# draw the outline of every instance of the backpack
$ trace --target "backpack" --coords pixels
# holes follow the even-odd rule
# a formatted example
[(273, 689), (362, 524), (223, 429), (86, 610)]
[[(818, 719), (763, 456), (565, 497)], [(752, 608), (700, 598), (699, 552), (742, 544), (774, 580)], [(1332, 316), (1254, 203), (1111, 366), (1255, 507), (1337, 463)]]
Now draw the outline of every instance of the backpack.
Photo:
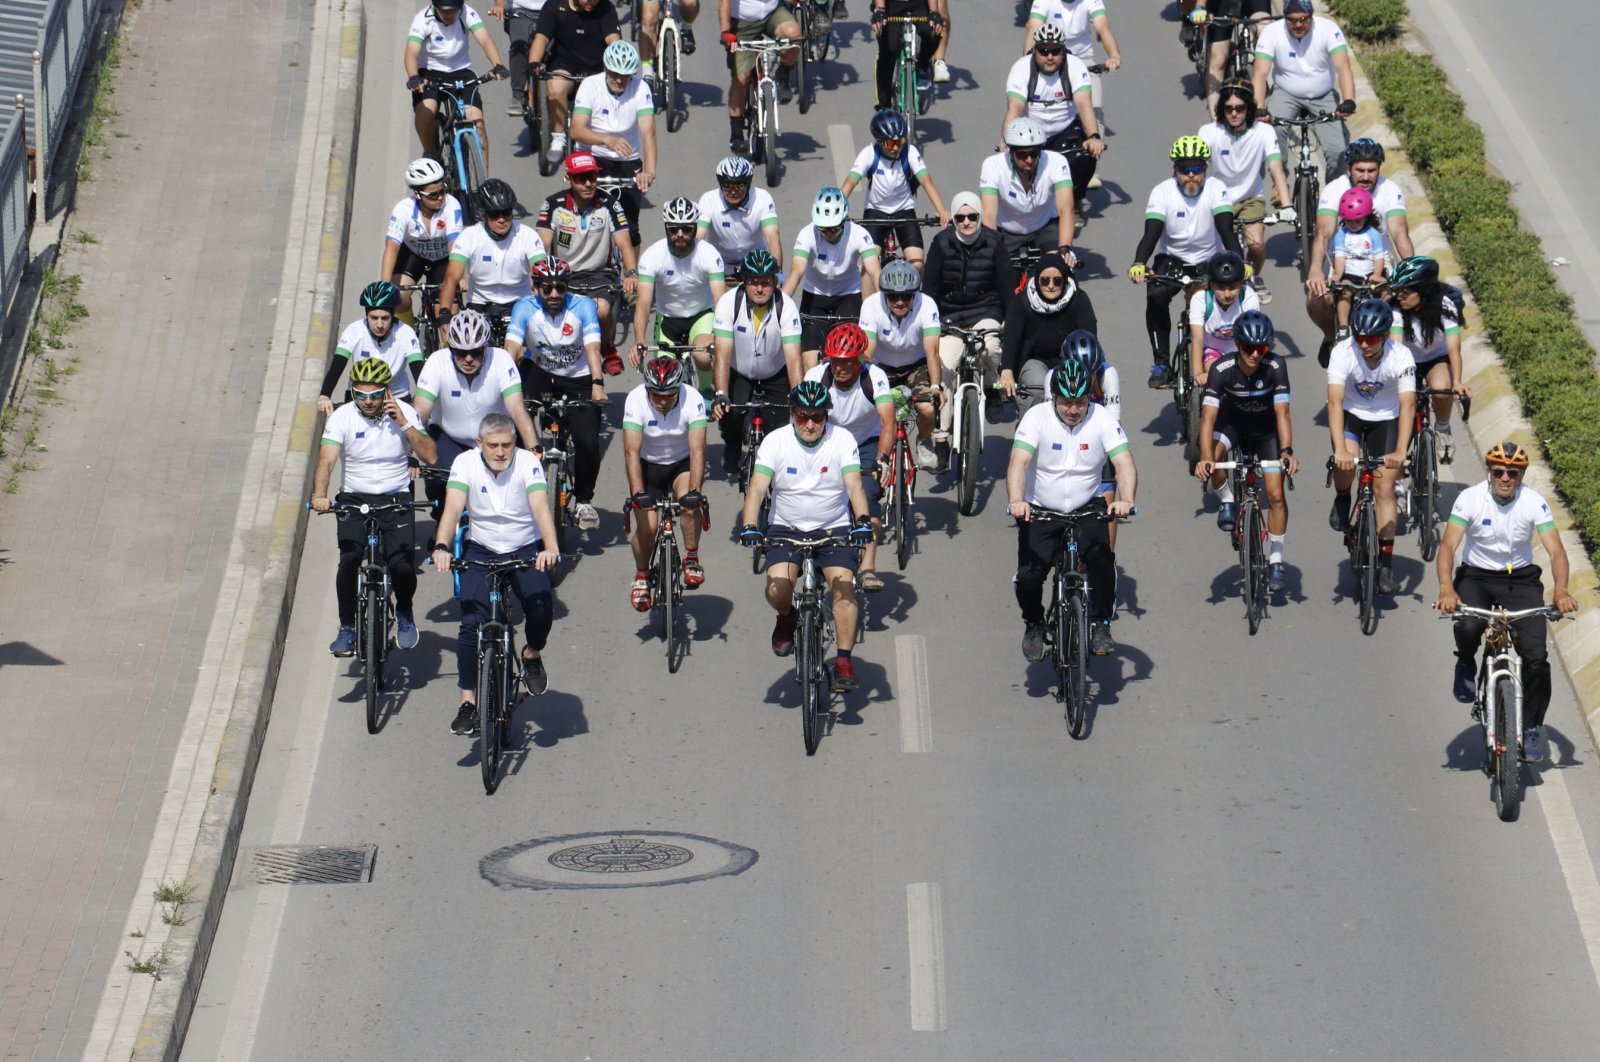
[(1459, 321), (1465, 324), (1465, 302), (1463, 293), (1456, 286), (1440, 283), (1441, 296), (1454, 310)]
[[(914, 197), (919, 187), (919, 182), (912, 171), (909, 160), (910, 143), (909, 139), (903, 148), (898, 160), (907, 185), (908, 190)], [(863, 181), (870, 185), (873, 176), (882, 160), (881, 152), (874, 144), (872, 161), (868, 165), (863, 174)]]

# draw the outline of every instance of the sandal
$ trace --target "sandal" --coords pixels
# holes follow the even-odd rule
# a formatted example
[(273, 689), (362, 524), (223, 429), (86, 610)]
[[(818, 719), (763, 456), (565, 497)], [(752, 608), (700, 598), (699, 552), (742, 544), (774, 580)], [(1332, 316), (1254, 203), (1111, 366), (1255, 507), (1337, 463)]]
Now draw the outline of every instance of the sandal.
[(884, 583), (874, 570), (861, 570), (860, 579), (862, 589), (867, 592), (878, 592), (884, 588)]
[(637, 611), (642, 613), (650, 610), (652, 604), (651, 591), (648, 579), (641, 578), (633, 581), (631, 588), (630, 600), (633, 608)]

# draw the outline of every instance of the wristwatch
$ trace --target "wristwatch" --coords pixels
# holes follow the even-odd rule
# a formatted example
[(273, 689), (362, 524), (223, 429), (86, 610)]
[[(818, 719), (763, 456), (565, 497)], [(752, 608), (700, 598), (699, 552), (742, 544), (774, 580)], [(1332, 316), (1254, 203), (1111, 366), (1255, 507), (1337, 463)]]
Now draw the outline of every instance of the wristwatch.
[(1280, 454), (1292, 456), (1294, 455), (1294, 450), (1292, 446), (1280, 447)]

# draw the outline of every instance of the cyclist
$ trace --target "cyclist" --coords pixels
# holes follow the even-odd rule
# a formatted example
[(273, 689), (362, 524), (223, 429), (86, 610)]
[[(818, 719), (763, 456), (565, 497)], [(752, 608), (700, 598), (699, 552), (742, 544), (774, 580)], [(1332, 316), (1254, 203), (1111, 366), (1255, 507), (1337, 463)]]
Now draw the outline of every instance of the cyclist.
[(1007, 100), (1002, 127), (1025, 115), (1038, 121), (1046, 132), (1045, 149), (1062, 154), (1071, 176), (1076, 208), (1081, 206), (1105, 146), (1093, 108), (1090, 76), (1085, 61), (1067, 51), (1065, 34), (1057, 25), (1046, 21), (1034, 33), (1034, 48), (1012, 64), (1004, 87)]
[[(1233, 227), (1233, 204), (1225, 184), (1208, 173), (1211, 150), (1200, 136), (1180, 136), (1170, 148), (1173, 176), (1152, 189), (1145, 210), (1145, 229), (1127, 276), (1137, 285), (1143, 285), (1150, 271), (1158, 275), (1201, 274), (1207, 263), (1224, 249), (1239, 255), (1239, 242)], [(1153, 359), (1148, 385), (1153, 389), (1173, 386), (1172, 372), (1167, 363), (1171, 337), (1170, 303), (1178, 289), (1169, 283), (1147, 286), (1145, 321)]]
[[(472, 77), (469, 39), (477, 42), (491, 65), (490, 78), (507, 77), (496, 46), (477, 12), (462, 0), (435, 0), (413, 17), (403, 58), (407, 89), (411, 92), (415, 128), (425, 155), (439, 158), (438, 109), (447, 102), (440, 83)], [(486, 170), (489, 162), (489, 149), (477, 85), (463, 92), (467, 120), (475, 124)]]
[[(535, 399), (553, 396), (604, 403), (606, 391), (601, 368), (601, 325), (593, 299), (569, 291), (571, 268), (561, 259), (546, 259), (532, 270), (538, 294), (518, 302), (508, 332), (509, 354), (521, 359), (520, 370), (525, 394)], [(575, 523), (582, 530), (596, 530), (599, 525), (599, 515), (592, 502), (601, 459), (599, 437), (602, 413), (598, 408), (571, 408), (566, 415), (573, 441), (572, 461)]]
[(364, 317), (347, 326), (341, 334), (325, 375), (317, 402), (318, 411), (325, 415), (333, 414), (334, 406), (331, 396), (347, 364), (379, 359), (389, 367), (390, 375), (384, 383), (397, 399), (409, 398), (410, 383), (405, 374), (408, 370), (413, 377), (419, 372), (423, 357), (416, 334), (408, 325), (396, 319), (395, 312), (401, 301), (400, 291), (389, 281), (376, 281), (363, 288), (359, 298)]
[[(1437, 261), (1421, 255), (1399, 260), (1390, 278), (1390, 304), (1395, 308), (1392, 332), (1411, 352), (1416, 365), (1417, 383), (1433, 390), (1452, 390), (1467, 399), (1472, 393), (1464, 381), (1461, 356), (1461, 330), (1464, 306), (1460, 291), (1440, 282)], [(1454, 444), (1451, 421), (1453, 402), (1448, 395), (1434, 397), (1434, 427), (1439, 437), (1439, 463), (1453, 463)]]
[[(952, 223), (935, 235), (931, 243), (924, 272), (924, 288), (937, 302), (945, 326), (999, 330), (1017, 287), (1017, 275), (998, 233), (981, 225), (981, 200), (975, 192), (961, 191), (951, 199)], [(945, 373), (953, 376), (965, 348), (959, 336), (947, 335), (940, 340), (940, 357)], [(998, 335), (990, 335), (985, 342), (986, 359), (984, 385), (993, 387), (1000, 363), (1001, 343)], [(984, 408), (992, 423), (999, 416), (1000, 402), (991, 398)], [(953, 413), (953, 405), (947, 402), (943, 411), (946, 422)], [(943, 421), (940, 426), (948, 431), (952, 425)]]
[(630, 179), (633, 185), (619, 192), (634, 249), (640, 245), (638, 221), (640, 194), (648, 190), (655, 178), (657, 151), (653, 96), (647, 82), (639, 76), (639, 52), (631, 42), (618, 40), (607, 47), (603, 55), (604, 71), (586, 78), (579, 85), (573, 105), (571, 132), (573, 142), (592, 152), (603, 177)]
[[(1313, 0), (1284, 0), (1282, 21), (1273, 21), (1260, 31), (1254, 51), (1252, 78), (1255, 99), (1266, 103), (1257, 116), (1267, 123), (1277, 118), (1305, 118), (1332, 111), (1341, 119), (1312, 126), (1321, 147), (1329, 182), (1343, 173), (1344, 153), (1350, 140), (1343, 119), (1356, 112), (1355, 83), (1347, 42), (1338, 26), (1331, 20), (1313, 15)], [(1269, 73), (1275, 82), (1269, 96), (1267, 86)]]
[(1358, 304), (1351, 315), (1352, 337), (1335, 344), (1327, 371), (1328, 419), (1335, 464), (1333, 482), (1336, 493), (1329, 521), (1333, 529), (1347, 533), (1356, 460), (1362, 455), (1383, 456), (1384, 466), (1376, 470), (1377, 517), (1380, 553), (1376, 580), (1378, 592), (1392, 595), (1397, 588), (1391, 571), (1396, 522), (1395, 486), (1403, 467), (1414, 423), (1415, 399), (1415, 367), (1409, 350), (1401, 343), (1388, 337), (1393, 315), (1387, 303), (1373, 297)]
[(1264, 173), (1271, 178), (1279, 221), (1293, 223), (1297, 216), (1291, 205), (1291, 195), (1276, 135), (1270, 126), (1255, 120), (1256, 103), (1249, 84), (1231, 81), (1220, 88), (1213, 112), (1216, 120), (1200, 127), (1197, 134), (1210, 148), (1213, 175), (1225, 185), (1237, 220), (1243, 224), (1244, 254), (1253, 271), (1249, 282), (1264, 305), (1272, 299), (1263, 276), (1265, 261), (1265, 218), (1266, 210)]
[(1237, 514), (1230, 478), (1213, 468), (1213, 463), (1225, 460), (1227, 453), (1252, 455), (1263, 462), (1281, 462), (1280, 469), (1265, 471), (1265, 491), (1268, 502), (1268, 589), (1276, 593), (1284, 588), (1283, 558), (1288, 522), (1284, 475), (1297, 475), (1300, 466), (1294, 454), (1288, 369), (1285, 360), (1271, 351), (1275, 331), (1269, 318), (1257, 309), (1240, 314), (1234, 330), (1236, 350), (1217, 362), (1208, 376), (1202, 401), (1199, 437), (1202, 441), (1202, 459), (1196, 464), (1195, 475), (1203, 482), (1209, 479), (1219, 498), (1218, 528), (1232, 532)]
[[(744, 114), (758, 63), (758, 52), (737, 50), (738, 44), (766, 38), (798, 44), (801, 27), (786, 5), (777, 0), (717, 0), (721, 40), (728, 53), (730, 80), (727, 105), (731, 131), (730, 149), (736, 155), (749, 155), (750, 146), (745, 139)], [(779, 103), (788, 104), (792, 97), (792, 72), (798, 59), (799, 47), (787, 47), (781, 53), (775, 77)]]
[(923, 239), (915, 208), (916, 192), (925, 189), (941, 225), (949, 223), (949, 215), (918, 148), (907, 141), (907, 128), (904, 118), (894, 110), (879, 110), (872, 118), (869, 126), (873, 142), (857, 155), (841, 187), (842, 194), (848, 199), (858, 183), (866, 183), (862, 216), (865, 222), (888, 221), (896, 224), (862, 224), (882, 252), (890, 232), (894, 233), (902, 257), (920, 270), (923, 262)]
[(547, 75), (549, 80), (547, 95), (551, 136), (546, 159), (552, 164), (559, 163), (566, 154), (568, 145), (568, 105), (576, 85), (584, 79), (604, 71), (603, 54), (608, 45), (621, 39), (619, 16), (611, 0), (547, 0), (537, 19), (529, 56), (529, 76)]
[(1035, 273), (1027, 282), (1022, 293), (1010, 303), (1003, 332), (998, 388), (1008, 398), (1015, 397), (1023, 416), (1045, 396), (1049, 373), (1060, 359), (1060, 352), (1069, 334), (1081, 330), (1097, 334), (1097, 317), (1089, 295), (1076, 284), (1070, 267), (1060, 254), (1050, 253), (1040, 259)]
[[(827, 422), (831, 403), (829, 389), (818, 381), (804, 381), (790, 391), (790, 424), (770, 432), (762, 442), (743, 506), (740, 540), (746, 546), (761, 546), (768, 536), (795, 537), (840, 532), (848, 522), (851, 544), (865, 546), (873, 534), (853, 435)], [(833, 546), (817, 550), (817, 562), (831, 593), (837, 652), (833, 673), (833, 689), (851, 691), (858, 686), (852, 658), (858, 616), (853, 579), (859, 560), (853, 547)], [(775, 542), (769, 546), (765, 598), (778, 614), (770, 642), (775, 654), (785, 657), (794, 651), (793, 591), (798, 572), (798, 550)], [(771, 518), (765, 532), (756, 526), (761, 500), (771, 488)]]
[(1246, 20), (1252, 24), (1252, 31), (1258, 35), (1262, 25), (1272, 18), (1271, 0), (1211, 0), (1193, 6), (1186, 17), (1193, 25), (1206, 27), (1207, 63), (1203, 86), (1208, 111), (1215, 112), (1219, 99), (1218, 95), (1231, 50), (1232, 26), (1220, 26), (1210, 21), (1212, 16)]
[[(522, 398), (523, 386), (515, 362), (505, 350), (490, 345), (490, 323), (484, 315), (470, 308), (453, 317), (446, 331), (448, 347), (428, 355), (418, 380), (412, 405), (438, 447), (437, 467), (447, 467), (462, 453), (473, 448), (477, 425), (487, 413), (503, 412), (511, 417), (523, 445), (531, 450), (536, 444), (536, 435)], [(437, 518), (445, 497), (445, 483), (431, 477), (424, 486)], [(435, 535), (434, 541), (448, 543), (452, 540)]]
[(784, 282), (784, 292), (793, 299), (799, 290), (799, 310), (804, 321), (803, 348), (806, 367), (814, 366), (825, 335), (834, 322), (827, 318), (853, 318), (861, 313), (863, 298), (875, 292), (880, 268), (880, 253), (871, 236), (848, 218), (848, 201), (838, 187), (824, 187), (816, 194), (811, 211), (812, 223), (800, 230), (792, 253), (790, 271)]
[[(613, 344), (615, 335), (614, 312), (619, 290), (624, 298), (636, 291), (637, 253), (624, 209), (615, 194), (598, 190), (600, 166), (591, 154), (577, 151), (566, 160), (567, 191), (553, 193), (542, 202), (536, 224), (540, 236), (553, 255), (565, 261), (571, 269), (570, 284), (573, 291), (593, 299), (598, 307), (603, 349), (603, 368), (608, 375), (619, 375), (624, 365)], [(616, 264), (619, 260), (624, 271), (619, 279)]]
[(518, 199), (510, 185), (496, 177), (485, 181), (478, 194), (483, 220), (466, 228), (453, 244), (440, 292), (441, 322), (447, 320), (463, 284), (467, 290), (466, 305), (488, 316), (501, 331), (515, 301), (530, 294), (529, 268), (545, 257), (547, 242), (534, 230), (512, 218)]
[(1345, 154), (1345, 174), (1327, 183), (1319, 198), (1311, 258), (1305, 283), (1308, 315), (1324, 332), (1324, 340), (1319, 350), (1319, 363), (1326, 367), (1328, 352), (1332, 345), (1335, 325), (1334, 312), (1327, 286), (1330, 252), (1338, 223), (1337, 208), (1345, 193), (1354, 187), (1363, 189), (1371, 195), (1380, 231), (1386, 237), (1394, 254), (1401, 258), (1413, 256), (1414, 250), (1410, 236), (1404, 193), (1398, 184), (1381, 176), (1380, 170), (1386, 154), (1382, 145), (1370, 138), (1361, 138), (1351, 143)]
[[(1110, 27), (1103, 0), (1033, 0), (1024, 35), (1024, 53), (1034, 48), (1034, 33), (1047, 22), (1063, 30), (1068, 52), (1090, 66), (1094, 65), (1094, 43), (1097, 35), (1107, 55), (1104, 65), (1107, 74), (1121, 67), (1120, 49)], [(1099, 123), (1103, 127), (1103, 90), (1101, 74), (1090, 71), (1092, 104)], [(1097, 173), (1088, 183), (1090, 189), (1101, 187)]]
[[(1549, 505), (1538, 492), (1522, 483), (1530, 461), (1527, 449), (1507, 440), (1491, 447), (1485, 455), (1488, 479), (1458, 494), (1435, 559), (1440, 591), (1435, 607), (1448, 616), (1461, 605), (1517, 611), (1540, 606), (1543, 600), (1542, 571), (1534, 562), (1532, 548), (1535, 535), (1549, 557), (1553, 583), (1552, 604), (1563, 613), (1573, 613), (1579, 607), (1568, 588), (1569, 560)], [(1551, 695), (1551, 672), (1547, 657), (1545, 620), (1536, 616), (1516, 621), (1510, 630), (1520, 660), (1524, 711), (1523, 757), (1536, 763), (1545, 759), (1543, 723)], [(1479, 618), (1464, 619), (1455, 622), (1456, 660), (1451, 691), (1460, 703), (1473, 703), (1475, 692), (1475, 656), (1488, 622)], [(1458, 547), (1465, 546), (1461, 567), (1454, 567)]]
[(876, 108), (896, 107), (893, 84), (895, 71), (899, 61), (902, 35), (899, 31), (889, 33), (884, 32), (889, 17), (913, 17), (927, 20), (915, 26), (918, 48), (915, 60), (917, 91), (921, 97), (931, 92), (933, 80), (932, 61), (940, 39), (945, 32), (944, 15), (946, 0), (875, 0), (869, 7), (869, 25), (877, 41), (877, 56), (875, 68)]
[(917, 464), (925, 470), (942, 472), (948, 466), (949, 450), (948, 433), (937, 428), (937, 414), (948, 398), (942, 384), (942, 362), (938, 351), (942, 328), (937, 302), (921, 291), (921, 274), (906, 261), (889, 262), (880, 275), (879, 291), (865, 300), (859, 313), (860, 326), (866, 335), (866, 358), (882, 368), (892, 387), (904, 386), (916, 406)]
[(754, 168), (748, 159), (734, 154), (722, 160), (716, 167), (717, 188), (705, 192), (698, 201), (700, 218), (698, 225), (699, 237), (718, 251), (731, 272), (727, 282), (736, 284), (739, 263), (752, 251), (764, 250), (780, 262), (785, 252), (773, 196), (767, 190), (752, 187)]
[(1253, 290), (1244, 285), (1245, 263), (1236, 253), (1224, 251), (1209, 262), (1206, 268), (1209, 285), (1189, 296), (1188, 315), (1191, 338), (1189, 354), (1191, 375), (1197, 385), (1204, 385), (1213, 362), (1236, 351), (1235, 329), (1242, 314), (1260, 309), (1260, 302)]
[[(442, 283), (452, 245), (463, 230), (464, 219), (461, 203), (447, 191), (443, 166), (433, 158), (424, 157), (416, 160), (405, 171), (405, 180), (412, 192), (395, 205), (389, 219), (379, 275), (401, 285), (410, 285), (422, 280), (435, 284)], [(399, 317), (409, 325), (415, 321), (410, 298), (402, 299)]]
[[(682, 196), (671, 200), (661, 209), (666, 237), (652, 244), (640, 257), (633, 326), (636, 343), (632, 360), (637, 368), (650, 345), (664, 342), (676, 345), (695, 345), (691, 364), (708, 373), (711, 367), (714, 308), (726, 292), (724, 259), (710, 243), (695, 239), (701, 214), (695, 204)], [(651, 329), (652, 311), (660, 308), (655, 329)]]
[(1064, 156), (1044, 148), (1048, 133), (1038, 120), (1024, 115), (1007, 123), (1004, 134), (1005, 151), (988, 156), (980, 166), (979, 193), (983, 208), (983, 225), (1001, 233), (1008, 255), (1030, 246), (1040, 252), (1060, 249), (1072, 265), (1077, 261), (1071, 254), (1075, 212), (1072, 174)]
[[(642, 0), (639, 7), (640, 21), (638, 36), (639, 46), (643, 57), (642, 76), (653, 81), (656, 75), (655, 68), (659, 39), (658, 34), (662, 11), (662, 0)], [(700, 10), (700, 0), (678, 0), (676, 16), (679, 36), (679, 49), (683, 55), (692, 55), (698, 47), (692, 24), (698, 17)]]
[(802, 380), (801, 323), (798, 306), (778, 289), (778, 261), (762, 249), (747, 254), (741, 264), (744, 284), (729, 291), (717, 302), (714, 319), (715, 351), (713, 373), (715, 394), (712, 412), (724, 443), (723, 471), (731, 477), (737, 476), (741, 465), (746, 410), (729, 409), (730, 402), (749, 403), (753, 401), (769, 403), (773, 410), (783, 410), (788, 392)]
[[(1339, 203), (1340, 224), (1331, 243), (1332, 263), (1331, 284), (1349, 281), (1376, 284), (1383, 282), (1388, 254), (1387, 242), (1381, 234), (1370, 194), (1364, 189), (1357, 187), (1347, 190), (1341, 197)], [(1342, 340), (1348, 333), (1347, 323), (1353, 299), (1351, 293), (1340, 291), (1335, 299), (1337, 328), (1334, 338)]]
[(631, 542), (637, 570), (630, 591), (630, 603), (640, 613), (651, 609), (649, 570), (657, 523), (654, 502), (670, 494), (684, 505), (683, 522), (684, 533), (683, 584), (690, 589), (704, 584), (706, 575), (698, 553), (703, 517), (698, 503), (705, 476), (705, 445), (708, 414), (702, 395), (688, 383), (685, 364), (674, 357), (657, 357), (643, 365), (644, 381), (627, 394), (622, 418), (626, 474), (636, 523)]
[(806, 372), (805, 379), (827, 385), (831, 402), (830, 421), (835, 427), (848, 432), (855, 440), (874, 536), (863, 551), (859, 575), (862, 590), (877, 593), (884, 585), (876, 570), (877, 537), (882, 527), (881, 496), (892, 475), (892, 452), (894, 448), (896, 405), (888, 378), (880, 367), (867, 360), (867, 335), (859, 325), (845, 321), (831, 328), (823, 347), (824, 362)]
[(503, 18), (503, 27), (509, 41), (509, 74), (511, 85), (510, 99), (506, 114), (511, 117), (519, 117), (525, 114), (528, 80), (529, 54), (538, 16), (548, 0), (494, 0), (489, 12), (490, 18)]
[[(341, 490), (334, 501), (357, 504), (411, 503), (410, 456), (429, 464), (437, 458), (437, 449), (414, 409), (390, 391), (391, 368), (383, 359), (374, 357), (356, 362), (350, 371), (354, 399), (333, 412), (324, 425), (312, 486), (311, 505), (318, 513), (331, 509), (328, 489), (334, 464), (342, 458)], [(416, 647), (419, 637), (412, 613), (417, 571), (412, 559), (412, 514), (409, 509), (380, 515), (380, 526), (385, 537), (384, 554), (395, 598), (397, 643), (403, 650)], [(363, 560), (366, 532), (363, 518), (352, 514), (338, 517), (337, 538), (340, 557), (335, 581), (340, 626), (329, 652), (346, 658), (356, 653), (357, 576)]]
[[(525, 621), (521, 676), (529, 696), (539, 696), (548, 689), (548, 674), (541, 657), (553, 621), (553, 594), (547, 573), (560, 561), (555, 548), (556, 536), (542, 464), (534, 454), (517, 447), (515, 426), (505, 414), (491, 413), (484, 417), (476, 434), (476, 449), (459, 454), (451, 464), (438, 537), (431, 556), (439, 573), (451, 571), (450, 543), (463, 513), (470, 519), (471, 528), (462, 559), (488, 562), (513, 559), (532, 560), (536, 567), (512, 574), (512, 584)], [(489, 575), (469, 567), (459, 573), (460, 624), (456, 649), (460, 706), (450, 728), (458, 735), (472, 735), (478, 727), (474, 684), (478, 668), (477, 629), (489, 611)]]
[[(1091, 383), (1090, 400), (1095, 404), (1103, 407), (1120, 422), (1121, 413), (1120, 376), (1116, 368), (1110, 364), (1098, 339), (1092, 332), (1081, 329), (1068, 334), (1060, 348), (1060, 361), (1076, 361), (1089, 372)], [(1108, 504), (1115, 499), (1115, 476), (1113, 467), (1108, 465), (1103, 469), (1100, 495)], [(1116, 548), (1117, 524), (1107, 524), (1108, 542), (1113, 552)]]
[[(1126, 437), (1115, 416), (1091, 401), (1092, 378), (1079, 362), (1067, 359), (1052, 370), (1047, 383), (1051, 401), (1034, 406), (1019, 422), (1007, 468), (1008, 513), (1018, 521), (1018, 564), (1014, 586), (1025, 627), (1021, 652), (1030, 663), (1044, 659), (1045, 622), (1043, 596), (1045, 578), (1060, 559), (1066, 529), (1060, 522), (1032, 522), (1033, 505), (1068, 514), (1089, 507), (1120, 517), (1131, 514), (1138, 476)], [(1114, 607), (1115, 559), (1104, 522), (1087, 521), (1077, 529), (1089, 582), (1090, 650), (1097, 656), (1109, 655), (1114, 649), (1109, 626)], [(1108, 506), (1100, 497), (1102, 470), (1108, 459), (1114, 471), (1116, 497)]]

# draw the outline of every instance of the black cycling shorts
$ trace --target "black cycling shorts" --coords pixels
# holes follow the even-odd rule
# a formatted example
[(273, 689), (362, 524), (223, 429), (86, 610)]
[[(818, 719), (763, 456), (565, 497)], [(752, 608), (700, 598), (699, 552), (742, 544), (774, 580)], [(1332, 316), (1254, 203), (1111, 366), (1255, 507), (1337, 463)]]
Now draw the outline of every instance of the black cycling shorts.
[(396, 259), (395, 274), (410, 277), (414, 281), (426, 280), (429, 284), (441, 284), (448, 265), (448, 256), (433, 260), (426, 259), (418, 255), (411, 249), (402, 244)]
[[(446, 100), (439, 82), (471, 79), (477, 75), (470, 67), (452, 71), (440, 71), (418, 70), (425, 82), (421, 88), (411, 92), (412, 103), (414, 111), (425, 99), (432, 99), (444, 107)], [(481, 108), (479, 86), (474, 85), (462, 92), (461, 97), (467, 106)]]
[[(1235, 18), (1249, 18), (1256, 15), (1271, 16), (1271, 0), (1215, 0), (1207, 7), (1211, 16)], [(1208, 44), (1230, 41), (1233, 31), (1232, 25), (1222, 26), (1208, 23), (1206, 38)]]
[(868, 222), (883, 220), (899, 221), (896, 225), (863, 224), (881, 251), (888, 235), (892, 231), (902, 251), (907, 248), (923, 249), (924, 245), (922, 227), (915, 219), (918, 215), (915, 208), (895, 212), (867, 209), (863, 211), (863, 220)]
[(1266, 422), (1253, 422), (1249, 420), (1232, 421), (1225, 419), (1219, 408), (1219, 415), (1214, 425), (1213, 438), (1221, 442), (1237, 456), (1250, 455), (1263, 462), (1277, 461), (1280, 455), (1279, 442), (1275, 420)]
[(640, 459), (644, 483), (643, 493), (650, 495), (654, 499), (666, 498), (671, 492), (673, 484), (680, 475), (687, 474), (690, 470), (690, 458), (686, 457), (670, 465), (654, 463)]
[[(773, 541), (774, 537), (789, 537), (801, 539), (819, 538), (825, 535), (844, 536), (849, 530), (845, 527), (802, 531), (791, 527), (773, 524), (765, 530), (769, 538), (767, 549), (768, 567), (778, 564), (799, 564), (800, 554), (798, 549)], [(819, 568), (840, 568), (855, 572), (858, 568), (860, 551), (853, 547), (842, 545), (830, 545), (816, 550), (815, 557)]]
[(1361, 452), (1370, 457), (1382, 456), (1394, 452), (1398, 444), (1399, 430), (1399, 418), (1377, 421), (1366, 420), (1347, 411), (1344, 417), (1344, 438), (1357, 441)]

